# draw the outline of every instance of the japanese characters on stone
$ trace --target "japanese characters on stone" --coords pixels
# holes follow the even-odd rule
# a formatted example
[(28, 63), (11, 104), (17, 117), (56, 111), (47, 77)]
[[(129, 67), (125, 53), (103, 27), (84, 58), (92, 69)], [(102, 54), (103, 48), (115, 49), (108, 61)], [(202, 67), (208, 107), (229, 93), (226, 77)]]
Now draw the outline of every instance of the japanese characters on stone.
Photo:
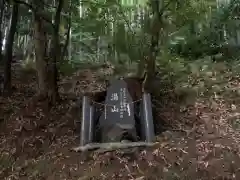
[(111, 101), (118, 101), (119, 100), (118, 95), (118, 93), (113, 93), (111, 96)]
[(130, 111), (130, 107), (128, 103), (126, 101), (126, 88), (121, 88), (120, 91), (119, 96), (118, 93), (113, 93), (111, 96), (111, 101), (119, 101), (120, 99), (120, 107), (119, 107), (115, 105), (111, 108), (111, 112), (116, 112), (118, 113), (119, 111), (120, 117), (121, 118), (123, 118), (124, 112), (128, 112), (128, 116), (132, 115), (131, 114)]

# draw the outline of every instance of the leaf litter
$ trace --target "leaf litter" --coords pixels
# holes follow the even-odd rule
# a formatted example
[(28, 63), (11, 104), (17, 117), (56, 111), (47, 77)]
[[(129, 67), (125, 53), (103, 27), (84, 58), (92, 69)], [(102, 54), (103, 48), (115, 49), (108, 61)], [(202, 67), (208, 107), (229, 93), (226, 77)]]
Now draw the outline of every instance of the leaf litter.
[[(161, 99), (154, 99), (153, 104), (158, 111), (157, 116), (173, 126), (156, 138), (160, 143), (156, 146), (142, 149), (140, 148), (133, 153), (127, 155), (120, 151), (102, 153), (94, 152), (80, 154), (70, 151), (71, 148), (78, 145), (79, 141), (79, 116), (80, 108), (77, 101), (79, 95), (81, 95), (85, 92), (99, 91), (105, 88), (101, 81), (99, 82), (97, 73), (90, 70), (76, 72), (73, 76), (65, 78), (60, 82), (62, 102), (48, 111), (42, 102), (33, 102), (34, 93), (25, 92), (23, 89), (34, 89), (34, 83), (22, 83), (18, 76), (14, 77), (16, 80), (17, 92), (14, 92), (12, 97), (6, 99), (0, 98), (1, 113), (4, 117), (4, 122), (1, 123), (0, 140), (0, 179), (45, 179), (49, 180), (56, 179), (60, 180), (65, 179), (71, 180), (88, 179), (130, 179), (134, 180), (157, 179), (239, 179), (240, 175), (240, 132), (234, 129), (232, 122), (237, 120), (240, 114), (238, 104), (232, 100), (227, 99), (225, 95), (214, 93), (208, 98), (199, 96), (192, 105), (184, 107), (179, 107), (177, 102), (172, 99), (168, 100), (161, 101)], [(233, 80), (228, 82), (228, 87), (237, 92), (236, 90), (240, 84), (237, 79), (232, 78)], [(107, 72), (107, 70), (101, 70), (101, 72)]]

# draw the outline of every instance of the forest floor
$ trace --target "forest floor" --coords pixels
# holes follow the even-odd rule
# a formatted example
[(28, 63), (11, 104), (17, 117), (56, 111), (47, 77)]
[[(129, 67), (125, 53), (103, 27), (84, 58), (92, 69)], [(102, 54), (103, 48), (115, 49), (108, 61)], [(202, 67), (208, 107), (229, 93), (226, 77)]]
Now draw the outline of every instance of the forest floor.
[[(240, 118), (240, 102), (236, 93), (230, 93), (232, 96), (227, 97), (218, 95), (204, 96), (197, 97), (191, 105), (178, 104), (172, 100), (165, 100), (167, 103), (154, 107), (158, 109), (159, 121), (163, 119), (168, 122), (177, 124), (176, 128), (169, 129), (158, 136), (158, 140), (159, 144), (151, 148), (141, 149), (133, 155), (125, 155), (120, 151), (101, 154), (92, 152), (84, 155), (71, 151), (71, 148), (76, 147), (79, 142), (79, 118), (80, 110), (78, 104), (77, 97), (87, 91), (91, 92), (104, 88), (98, 80), (99, 73), (108, 72), (110, 69), (100, 69), (94, 73), (90, 70), (79, 71), (72, 76), (61, 81), (60, 85), (61, 87), (62, 101), (50, 110), (42, 103), (34, 100), (34, 92), (36, 80), (32, 74), (27, 75), (20, 71), (14, 71), (13, 84), (17, 88), (9, 99), (0, 97), (0, 179), (13, 180), (37, 179), (52, 180), (77, 180), (104, 179), (161, 180), (159, 179), (170, 180), (181, 179), (181, 180), (240, 179), (240, 135), (238, 129), (238, 122)], [(238, 77), (231, 77), (225, 86), (231, 87), (231, 89), (239, 90), (240, 80)]]

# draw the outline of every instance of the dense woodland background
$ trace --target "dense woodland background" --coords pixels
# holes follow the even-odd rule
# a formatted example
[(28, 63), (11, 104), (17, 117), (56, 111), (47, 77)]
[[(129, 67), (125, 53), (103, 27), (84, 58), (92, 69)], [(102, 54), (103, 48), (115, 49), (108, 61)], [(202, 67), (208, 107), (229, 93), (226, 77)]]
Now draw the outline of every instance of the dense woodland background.
[[(239, 106), (240, 102), (239, 78), (240, 66), (240, 0), (234, 0), (0, 0), (0, 51), (0, 94), (0, 179), (23, 179), (27, 177), (31, 179), (89, 179), (93, 178), (114, 179), (116, 173), (121, 174), (120, 179), (205, 179), (239, 179), (240, 157), (240, 136), (239, 132), (240, 124)], [(89, 164), (80, 163), (79, 155), (73, 153), (68, 150), (76, 144), (76, 135), (79, 130), (76, 124), (79, 120), (79, 104), (75, 101), (86, 92), (92, 92), (96, 89), (104, 89), (104, 81), (120, 76), (144, 78), (143, 83), (144, 89), (151, 92), (154, 110), (157, 120), (164, 121), (168, 129), (167, 133), (158, 136), (161, 144), (157, 149), (138, 154), (136, 162), (126, 162), (116, 154), (107, 158), (114, 159), (104, 161), (102, 156), (96, 157), (92, 154)], [(104, 167), (95, 163), (105, 162)], [(61, 160), (59, 152), (66, 157)], [(65, 165), (70, 168), (64, 170)], [(186, 137), (186, 141), (181, 140)]]
[(183, 77), (189, 69), (190, 65), (197, 66), (204, 63), (213, 63), (217, 61), (236, 63), (238, 58), (240, 38), (239, 25), (239, 1), (235, 0), (223, 1), (197, 1), (191, 0), (177, 1), (159, 1), (155, 0), (149, 1), (118, 1), (114, 0), (104, 1), (25, 1), (16, 0), (9, 1), (3, 0), (1, 7), (1, 41), (2, 51), (0, 60), (4, 67), (4, 92), (9, 93), (11, 89), (11, 64), (17, 62), (27, 68), (36, 70), (38, 79), (39, 93), (48, 96), (54, 104), (59, 97), (57, 84), (59, 73), (68, 73), (77, 69), (88, 63), (94, 65), (111, 64), (117, 69), (123, 69), (127, 67), (138, 76), (142, 76), (143, 71), (147, 71), (149, 81), (155, 76), (155, 72), (161, 73), (161, 78)]

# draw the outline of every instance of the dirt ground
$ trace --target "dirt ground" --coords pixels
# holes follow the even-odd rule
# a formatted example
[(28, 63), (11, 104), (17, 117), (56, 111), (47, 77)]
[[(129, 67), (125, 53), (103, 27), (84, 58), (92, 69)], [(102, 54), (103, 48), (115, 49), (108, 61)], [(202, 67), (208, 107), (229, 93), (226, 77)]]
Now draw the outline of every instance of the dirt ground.
[[(10, 98), (0, 98), (0, 179), (9, 180), (23, 180), (27, 179), (38, 180), (88, 180), (92, 179), (151, 180), (158, 180), (162, 179), (167, 180), (190, 180), (194, 179), (199, 180), (221, 180), (240, 179), (240, 137), (237, 124), (239, 116), (240, 110), (236, 102), (228, 101), (222, 97), (218, 96), (211, 96), (211, 102), (209, 98), (199, 97), (194, 104), (180, 107), (176, 102), (166, 100), (167, 104), (161, 104), (160, 100), (153, 99), (154, 106), (158, 111), (158, 120), (164, 119), (170, 124), (177, 124), (157, 136), (158, 144), (153, 147), (140, 149), (133, 154), (127, 155), (120, 151), (103, 153), (92, 152), (83, 154), (74, 152), (70, 149), (77, 146), (79, 142), (79, 120), (80, 111), (79, 102), (77, 98), (84, 91), (94, 91), (104, 87), (98, 82), (97, 73), (93, 73), (89, 70), (76, 73), (72, 78), (66, 78), (60, 82), (61, 89), (62, 101), (49, 111), (46, 106), (42, 103), (34, 101), (35, 79), (33, 75), (23, 77), (24, 74), (15, 74), (13, 83), (17, 88)], [(231, 85), (237, 88), (238, 84), (235, 79)], [(107, 71), (102, 70), (102, 73)]]

